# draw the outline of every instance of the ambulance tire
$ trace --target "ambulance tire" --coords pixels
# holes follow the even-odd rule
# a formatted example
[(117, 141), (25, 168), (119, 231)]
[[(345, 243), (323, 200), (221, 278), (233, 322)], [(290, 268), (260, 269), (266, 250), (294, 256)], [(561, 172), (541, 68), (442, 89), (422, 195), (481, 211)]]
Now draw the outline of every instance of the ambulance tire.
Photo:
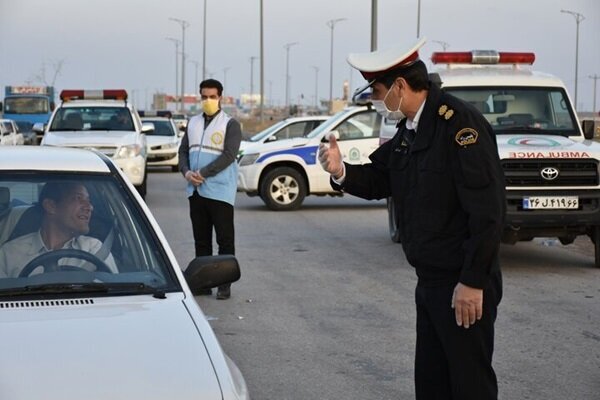
[(396, 243), (401, 243), (400, 235), (399, 224), (393, 200), (390, 196), (387, 200), (388, 218), (389, 231), (391, 240)]
[(277, 167), (267, 173), (261, 181), (260, 192), (260, 196), (270, 210), (277, 211), (289, 211), (298, 209), (302, 203), (307, 194), (307, 186), (304, 178), (300, 172), (293, 168), (289, 167)]

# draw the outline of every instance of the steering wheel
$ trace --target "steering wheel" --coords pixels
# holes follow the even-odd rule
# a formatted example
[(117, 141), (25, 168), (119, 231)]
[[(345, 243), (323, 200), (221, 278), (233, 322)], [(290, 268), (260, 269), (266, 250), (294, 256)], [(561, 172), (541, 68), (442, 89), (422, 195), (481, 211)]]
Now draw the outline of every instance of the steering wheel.
[(65, 258), (75, 258), (87, 261), (93, 264), (97, 269), (97, 271), (112, 273), (112, 272), (106, 263), (92, 253), (76, 249), (58, 249), (60, 250), (51, 251), (40, 255), (26, 264), (19, 274), (19, 277), (27, 277), (39, 266), (43, 267), (44, 273), (49, 272), (54, 272), (62, 270), (69, 271), (86, 270), (80, 266), (59, 265), (58, 260)]

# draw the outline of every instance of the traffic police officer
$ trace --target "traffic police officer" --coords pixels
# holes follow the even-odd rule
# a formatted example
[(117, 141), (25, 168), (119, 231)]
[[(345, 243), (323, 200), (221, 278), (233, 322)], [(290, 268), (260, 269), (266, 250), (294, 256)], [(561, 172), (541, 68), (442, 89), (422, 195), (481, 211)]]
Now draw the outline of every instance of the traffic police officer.
[(332, 187), (366, 199), (393, 198), (399, 220), (401, 240), (408, 262), (416, 269), (418, 280), (415, 294), (417, 310), (417, 334), (415, 372), (416, 399), (486, 400), (497, 398), (497, 381), (492, 365), (495, 318), (502, 291), (498, 254), (505, 211), (504, 180), (492, 128), (481, 114), (472, 106), (446, 93), (430, 81), (425, 64), (418, 58), (418, 50), (424, 44), (422, 40), (407, 51), (390, 50), (348, 55), (349, 64), (360, 71), (367, 83), (357, 94), (371, 86), (373, 107), (389, 119), (399, 121), (396, 135), (370, 155), (371, 164), (353, 165), (343, 162), (335, 137), (331, 137), (328, 145), (322, 144), (319, 150), (319, 159), (324, 169), (332, 175)]

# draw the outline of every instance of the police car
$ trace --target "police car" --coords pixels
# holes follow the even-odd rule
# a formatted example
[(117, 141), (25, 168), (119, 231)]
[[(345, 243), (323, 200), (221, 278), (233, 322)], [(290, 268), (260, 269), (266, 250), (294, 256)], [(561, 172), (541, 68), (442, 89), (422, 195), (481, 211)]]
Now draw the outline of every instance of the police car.
[(136, 187), (143, 198), (146, 194), (147, 182), (146, 166), (147, 162), (146, 134), (151, 132), (155, 129), (151, 123), (142, 123), (137, 112), (127, 100), (127, 92), (123, 90), (102, 90), (98, 91), (70, 90), (63, 90), (60, 95), (62, 102), (54, 111), (47, 126), (40, 124), (34, 125), (34, 130), (45, 132), (40, 145), (95, 149), (110, 157), (125, 173), (128, 178)]
[(324, 171), (317, 160), (318, 145), (330, 134), (336, 135), (344, 161), (351, 163), (365, 163), (369, 161), (368, 156), (378, 147), (378, 136), (381, 117), (368, 105), (349, 107), (332, 116), (304, 137), (264, 143), (246, 148), (243, 155), (239, 160), (238, 190), (245, 192), (250, 196), (259, 195), (269, 209), (278, 211), (298, 209), (307, 195), (327, 195), (338, 196), (342, 194), (333, 190), (329, 182), (329, 174)]
[(23, 134), (19, 131), (18, 127), (15, 121), (8, 119), (0, 119), (0, 146), (24, 145), (24, 138)]
[[(223, 351), (205, 316), (195, 300), (192, 292), (237, 280), (241, 274), (234, 256), (201, 257), (192, 260), (183, 272), (151, 212), (119, 167), (103, 154), (79, 149), (20, 146), (12, 149), (0, 148), (0, 332), (0, 368), (2, 398), (17, 400), (33, 399), (92, 400), (119, 399), (248, 400), (249, 396), (243, 375)], [(47, 215), (56, 218), (59, 211), (68, 217), (68, 223), (87, 228), (85, 233), (66, 243), (62, 249), (48, 251), (33, 245), (36, 240), (41, 243)], [(28, 240), (33, 244), (23, 248), (31, 260), (24, 266), (19, 263), (14, 243), (24, 243)], [(86, 242), (102, 244), (96, 252), (85, 251), (69, 244)], [(49, 192), (48, 185), (65, 192), (60, 196), (44, 196)]]
[(246, 148), (256, 144), (294, 138), (299, 138), (307, 135), (322, 123), (330, 117), (328, 116), (306, 116), (304, 117), (292, 117), (284, 119), (274, 124), (262, 131), (254, 135), (247, 140), (243, 140), (240, 142), (240, 156)]
[(146, 133), (148, 155), (147, 160), (149, 166), (170, 166), (173, 172), (178, 172), (178, 153), (180, 142), (180, 138), (183, 132), (178, 129), (173, 121), (171, 111), (137, 111), (141, 118), (142, 123), (146, 122), (154, 124), (154, 131)]
[[(535, 54), (489, 51), (439, 52), (432, 54), (432, 62), (439, 67), (435, 70), (445, 91), (471, 104), (479, 110), (491, 125), (496, 136), (499, 154), (505, 175), (507, 195), (507, 214), (503, 242), (508, 243), (530, 240), (536, 237), (558, 237), (562, 244), (571, 244), (577, 235), (588, 235), (595, 243), (595, 264), (600, 267), (600, 144), (593, 142), (593, 124), (584, 123), (580, 125), (564, 84), (561, 80), (554, 76), (532, 70), (530, 66), (535, 62)], [(390, 213), (390, 235), (397, 239), (397, 219)]]

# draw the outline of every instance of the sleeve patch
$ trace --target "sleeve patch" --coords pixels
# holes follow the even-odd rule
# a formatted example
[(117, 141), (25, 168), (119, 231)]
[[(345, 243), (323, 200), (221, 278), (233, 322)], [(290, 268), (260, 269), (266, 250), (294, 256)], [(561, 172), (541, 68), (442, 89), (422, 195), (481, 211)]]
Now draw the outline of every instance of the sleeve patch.
[(476, 143), (478, 138), (478, 133), (475, 129), (471, 128), (464, 128), (459, 131), (455, 136), (456, 143), (460, 146), (467, 146)]

